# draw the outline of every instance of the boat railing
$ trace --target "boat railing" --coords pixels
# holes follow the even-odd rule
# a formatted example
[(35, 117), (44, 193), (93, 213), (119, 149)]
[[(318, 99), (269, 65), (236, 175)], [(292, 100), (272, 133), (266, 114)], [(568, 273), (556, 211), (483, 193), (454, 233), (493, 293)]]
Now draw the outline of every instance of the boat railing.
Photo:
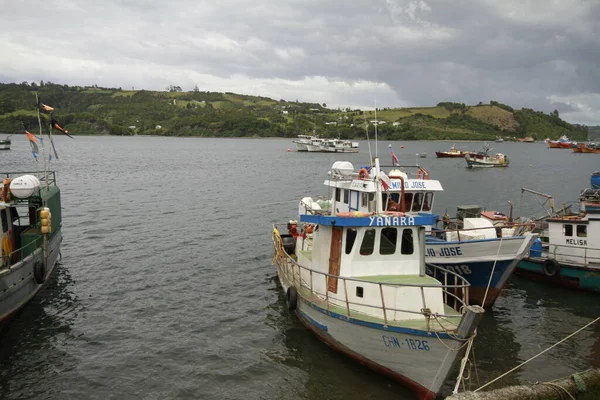
[(459, 228), (459, 220), (454, 221), (453, 219), (445, 219), (444, 222), (448, 227), (444, 229), (436, 228), (432, 230), (432, 237), (434, 238), (443, 234), (450, 233), (456, 233), (458, 241), (461, 241), (461, 233), (463, 233), (463, 239), (467, 240), (471, 240), (471, 238), (466, 238), (464, 234), (466, 232), (494, 230), (497, 238), (508, 237), (521, 236), (528, 232), (532, 232), (536, 225), (532, 222), (522, 223), (512, 223), (500, 224), (489, 227)]
[(18, 176), (27, 175), (34, 175), (39, 179), (42, 184), (45, 184), (47, 178), (48, 185), (56, 186), (56, 171), (46, 171), (48, 172), (40, 171), (15, 171), (13, 172), (3, 172), (1, 175), (2, 179), (7, 178), (14, 178)]
[(14, 265), (22, 261), (22, 254), (33, 254), (37, 248), (41, 246), (43, 238), (41, 232), (38, 237), (34, 240), (23, 246), (17, 249), (12, 249), (8, 254), (4, 254), (4, 249), (3, 251), (0, 266), (0, 272), (6, 269), (9, 270)]
[[(393, 283), (387, 283), (351, 277), (344, 277), (319, 271), (302, 266), (284, 250), (280, 235), (274, 235), (274, 263), (278, 263), (281, 268), (282, 278), (297, 290), (299, 296), (311, 298), (324, 302), (328, 312), (334, 307), (345, 309), (345, 317), (356, 317), (356, 313), (371, 316), (375, 314), (381, 317), (385, 324), (402, 319), (394, 319), (395, 313), (421, 314), (428, 323), (433, 318), (444, 318), (457, 317), (457, 314), (433, 313), (429, 307), (425, 291), (439, 288), (442, 292), (444, 304), (462, 315), (468, 303), (468, 289), (470, 285), (464, 277), (437, 265), (428, 264), (428, 268), (438, 276), (438, 283), (425, 284)], [(420, 293), (420, 308), (408, 309), (393, 307), (386, 303), (385, 293), (395, 292), (398, 288), (418, 288)], [(358, 282), (365, 293), (376, 287), (378, 294), (377, 304), (350, 299), (348, 295), (348, 287), (355, 287)], [(332, 296), (329, 289), (331, 284), (336, 285), (337, 292), (336, 296)], [(339, 282), (343, 289), (340, 297)], [(322, 285), (317, 282), (322, 279)]]
[(591, 264), (600, 265), (600, 248), (582, 247), (583, 246), (572, 245), (544, 244), (547, 255), (559, 261), (568, 261), (577, 265), (586, 267)]

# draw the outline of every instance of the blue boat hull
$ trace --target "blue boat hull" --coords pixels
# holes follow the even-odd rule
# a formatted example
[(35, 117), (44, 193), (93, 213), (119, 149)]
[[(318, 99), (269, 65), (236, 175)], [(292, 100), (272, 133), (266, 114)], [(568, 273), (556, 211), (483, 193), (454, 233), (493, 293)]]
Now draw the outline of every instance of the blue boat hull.
[[(436, 264), (460, 275), (467, 279), (471, 285), (469, 289), (469, 303), (473, 305), (481, 305), (485, 308), (490, 308), (495, 302), (498, 297), (505, 282), (512, 272), (517, 261), (515, 260), (497, 260), (494, 267), (494, 261), (490, 261), (472, 262), (456, 264)], [(440, 273), (432, 273), (431, 269), (427, 267), (427, 273), (435, 278), (444, 281)], [(492, 275), (491, 283), (486, 295), (490, 275)]]

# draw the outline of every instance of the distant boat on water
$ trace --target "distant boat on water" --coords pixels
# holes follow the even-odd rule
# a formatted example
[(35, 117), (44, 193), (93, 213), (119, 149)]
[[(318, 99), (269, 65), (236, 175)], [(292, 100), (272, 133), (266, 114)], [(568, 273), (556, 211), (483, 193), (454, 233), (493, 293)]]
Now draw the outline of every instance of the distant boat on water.
[(5, 139), (0, 140), (0, 150), (10, 150), (11, 143), (11, 139), (10, 139), (12, 135), (9, 135), (4, 138)]
[(495, 142), (500, 143), (504, 142), (504, 139), (501, 137), (497, 137), (495, 140)]
[(534, 137), (527, 136), (529, 137), (525, 137), (521, 139), (518, 139), (519, 142), (528, 143), (533, 143), (536, 141), (532, 138)]

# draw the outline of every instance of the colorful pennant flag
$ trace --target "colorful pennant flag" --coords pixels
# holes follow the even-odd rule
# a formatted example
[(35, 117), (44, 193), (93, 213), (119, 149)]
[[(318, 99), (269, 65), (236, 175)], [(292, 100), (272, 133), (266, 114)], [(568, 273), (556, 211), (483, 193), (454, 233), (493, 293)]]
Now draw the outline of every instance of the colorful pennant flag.
[(40, 107), (42, 111), (45, 111), (50, 113), (55, 110), (54, 109), (54, 108), (43, 103), (40, 103)]
[(392, 185), (391, 179), (386, 175), (384, 171), (380, 171), (381, 182), (384, 190), (386, 191), (390, 190), (389, 189)]
[(397, 157), (393, 151), (391, 145), (390, 143), (389, 147), (390, 153), (395, 167), (399, 165), (399, 161)]
[(37, 159), (37, 155), (39, 154), (39, 149), (37, 145), (37, 143), (41, 140), (38, 138), (33, 134), (27, 130), (25, 130), (25, 133), (29, 141), (32, 151), (32, 153), (33, 157)]
[(67, 130), (61, 127), (61, 126), (57, 120), (52, 117), (51, 120), (51, 126), (59, 131), (63, 133), (71, 138), (74, 138), (70, 135), (69, 135)]

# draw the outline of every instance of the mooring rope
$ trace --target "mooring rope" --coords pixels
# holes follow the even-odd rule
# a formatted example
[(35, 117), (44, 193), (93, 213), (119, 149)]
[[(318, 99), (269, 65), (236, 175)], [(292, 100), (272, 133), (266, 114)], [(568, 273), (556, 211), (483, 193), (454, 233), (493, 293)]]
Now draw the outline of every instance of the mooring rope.
[(555, 383), (551, 382), (540, 382), (537, 384), (546, 385), (547, 385), (554, 388), (558, 388), (565, 392), (572, 400), (576, 400), (574, 396), (565, 388)]
[(477, 392), (493, 383), (521, 367), (527, 363), (567, 340), (578, 333), (597, 322), (600, 321), (600, 317), (599, 317), (584, 326), (546, 349), (525, 361), (508, 371), (496, 378), (482, 386), (474, 390), (474, 392)]
[(497, 252), (490, 275), (482, 303), (482, 307), (484, 307), (488, 293), (491, 283), (493, 275), (494, 274), (497, 261), (501, 247), (503, 239), (503, 235), (501, 233), (500, 241)]

